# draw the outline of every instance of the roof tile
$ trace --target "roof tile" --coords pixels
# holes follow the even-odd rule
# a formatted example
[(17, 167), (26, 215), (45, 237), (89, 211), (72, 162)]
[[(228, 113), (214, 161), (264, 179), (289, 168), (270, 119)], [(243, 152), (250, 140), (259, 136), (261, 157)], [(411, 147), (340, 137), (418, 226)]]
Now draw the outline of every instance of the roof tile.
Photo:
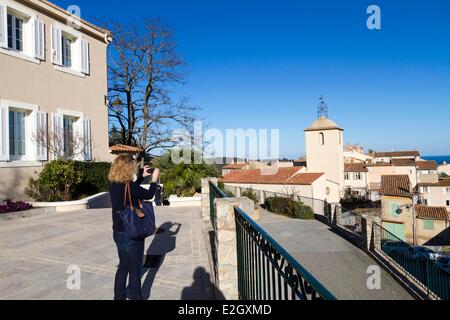
[(239, 170), (231, 172), (223, 177), (222, 181), (225, 183), (242, 183), (265, 184), (306, 185), (310, 185), (325, 174), (321, 173), (298, 173), (303, 169), (298, 167), (292, 167), (290, 168), (279, 168), (275, 174), (265, 174), (261, 169)]
[(412, 195), (411, 190), (411, 186), (410, 181), (408, 175), (383, 175), (381, 183), (381, 189), (380, 193), (384, 196), (390, 196), (409, 197)]
[(446, 208), (444, 207), (436, 207), (421, 205), (417, 205), (415, 208), (417, 216), (417, 218), (422, 219), (438, 220), (442, 220), (447, 221), (449, 218), (449, 214)]

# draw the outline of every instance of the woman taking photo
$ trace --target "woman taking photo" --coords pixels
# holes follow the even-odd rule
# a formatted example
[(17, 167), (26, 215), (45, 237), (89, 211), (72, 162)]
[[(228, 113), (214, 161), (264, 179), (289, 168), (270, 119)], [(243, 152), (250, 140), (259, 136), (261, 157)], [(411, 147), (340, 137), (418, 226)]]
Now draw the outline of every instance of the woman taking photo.
[(126, 185), (130, 184), (132, 203), (136, 205), (140, 201), (153, 199), (157, 188), (157, 182), (159, 178), (159, 169), (155, 169), (152, 176), (152, 182), (149, 190), (143, 189), (140, 185), (144, 178), (150, 176), (149, 167), (144, 167), (143, 176), (136, 180), (137, 163), (131, 156), (125, 155), (121, 155), (116, 158), (112, 165), (109, 175), (109, 181), (111, 182), (110, 191), (111, 202), (113, 210), (112, 214), (113, 226), (113, 237), (116, 244), (120, 262), (115, 278), (114, 295), (115, 300), (127, 300), (127, 279), (129, 276), (129, 291), (131, 300), (143, 300), (141, 284), (142, 269), (145, 246), (145, 240), (133, 240), (128, 237), (121, 219), (120, 214), (130, 203), (130, 199), (125, 196)]

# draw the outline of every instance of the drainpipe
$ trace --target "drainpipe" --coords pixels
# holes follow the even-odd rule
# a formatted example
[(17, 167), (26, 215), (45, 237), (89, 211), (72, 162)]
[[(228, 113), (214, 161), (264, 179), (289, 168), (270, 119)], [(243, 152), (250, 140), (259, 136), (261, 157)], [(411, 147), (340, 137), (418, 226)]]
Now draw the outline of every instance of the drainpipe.
[(412, 200), (412, 205), (413, 223), (413, 246), (416, 246), (417, 244), (417, 237), (416, 226), (417, 228), (416, 219), (416, 215), (414, 194), (413, 193)]

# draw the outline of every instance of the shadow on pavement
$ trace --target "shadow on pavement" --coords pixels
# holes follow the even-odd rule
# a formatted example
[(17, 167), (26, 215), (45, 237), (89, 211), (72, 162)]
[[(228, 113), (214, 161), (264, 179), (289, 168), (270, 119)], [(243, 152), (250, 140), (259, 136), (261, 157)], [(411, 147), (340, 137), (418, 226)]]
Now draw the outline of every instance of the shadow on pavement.
[(142, 285), (142, 291), (144, 300), (148, 300), (151, 295), (151, 291), (155, 278), (161, 267), (167, 254), (175, 250), (176, 246), (176, 238), (182, 225), (178, 223), (167, 222), (159, 227), (160, 232), (157, 232), (147, 252), (147, 254), (144, 258), (143, 275), (147, 274)]
[(202, 267), (198, 267), (195, 271), (193, 276), (194, 280), (190, 287), (185, 287), (182, 292), (181, 300), (185, 301), (206, 300), (226, 300), (222, 293), (211, 281), (211, 277), (209, 273)]

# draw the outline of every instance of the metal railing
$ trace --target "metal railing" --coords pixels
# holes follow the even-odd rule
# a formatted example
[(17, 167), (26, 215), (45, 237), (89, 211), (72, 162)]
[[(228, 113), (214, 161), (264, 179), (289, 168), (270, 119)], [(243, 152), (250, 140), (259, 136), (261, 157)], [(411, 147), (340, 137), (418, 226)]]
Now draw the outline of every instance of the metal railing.
[(375, 223), (374, 228), (375, 240), (378, 234), (381, 244), (380, 248), (382, 252), (388, 259), (392, 263), (403, 273), (415, 283), (433, 299), (450, 300), (450, 272), (441, 267), (427, 256), (418, 251), (410, 245), (379, 225)]
[[(329, 291), (277, 242), (262, 228), (245, 213), (240, 209), (236, 208), (235, 213), (237, 245), (238, 283), (239, 299), (244, 300), (336, 300), (333, 294)], [(214, 202), (215, 198), (227, 198), (226, 194), (212, 183), (210, 183), (211, 215), (211, 222), (215, 224)]]

